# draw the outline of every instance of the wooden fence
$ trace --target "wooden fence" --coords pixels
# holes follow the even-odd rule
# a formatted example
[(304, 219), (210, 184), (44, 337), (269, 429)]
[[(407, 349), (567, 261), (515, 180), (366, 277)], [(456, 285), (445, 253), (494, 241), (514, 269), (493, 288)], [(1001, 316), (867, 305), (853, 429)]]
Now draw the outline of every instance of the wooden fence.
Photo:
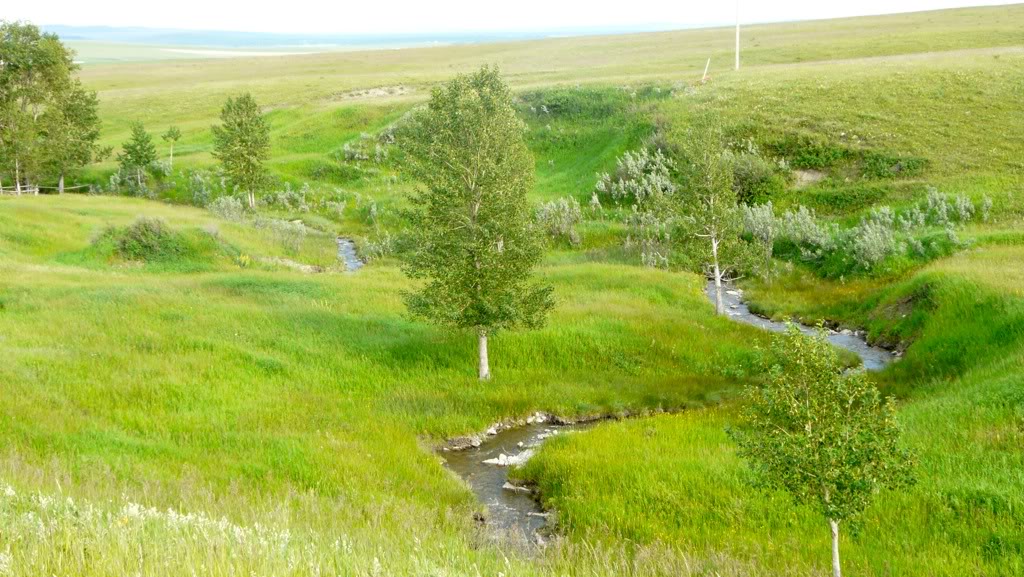
[[(20, 194), (25, 195), (37, 195), (41, 193), (56, 193), (60, 191), (59, 187), (53, 186), (44, 186), (33, 185), (29, 186), (22, 186), (20, 189)], [(19, 194), (18, 188), (14, 186), (0, 186), (0, 194)], [(64, 192), (72, 192), (81, 190), (88, 191), (90, 185), (78, 185), (74, 186), (64, 186)]]

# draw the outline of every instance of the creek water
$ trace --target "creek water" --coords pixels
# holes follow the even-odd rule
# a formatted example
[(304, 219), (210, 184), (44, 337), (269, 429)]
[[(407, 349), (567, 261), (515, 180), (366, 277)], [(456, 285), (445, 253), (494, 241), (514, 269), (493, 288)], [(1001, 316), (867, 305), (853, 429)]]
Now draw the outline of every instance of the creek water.
[(361, 260), (356, 252), (355, 246), (352, 240), (344, 237), (337, 237), (338, 255), (339, 260), (343, 262), (348, 272), (353, 272), (363, 267), (365, 263)]
[(509, 482), (509, 465), (496, 464), (506, 455), (506, 463), (518, 464), (526, 461), (546, 439), (587, 425), (556, 425), (548, 423), (533, 423), (503, 430), (494, 435), (484, 437), (479, 447), (441, 453), (446, 466), (466, 482), (477, 497), (488, 509), (487, 525), (496, 531), (527, 542), (537, 542), (538, 531), (547, 522), (547, 515), (543, 513), (535, 497), (526, 489)]
[[(562, 425), (535, 422), (481, 437), (479, 446), (463, 450), (449, 450), (441, 453), (447, 467), (465, 481), (476, 496), (488, 508), (487, 525), (497, 532), (532, 543), (538, 542), (540, 530), (548, 519), (534, 495), (524, 488), (509, 482), (509, 464), (519, 464), (526, 461), (547, 438), (586, 427), (592, 424)], [(857, 333), (844, 334), (831, 331), (827, 338), (837, 346), (853, 352), (859, 356), (867, 370), (880, 370), (895, 358), (888, 350), (871, 346)], [(730, 286), (723, 295), (723, 303), (730, 319), (777, 332), (786, 331), (787, 323), (772, 321), (752, 313), (742, 299), (742, 292)], [(706, 293), (709, 299), (714, 303), (714, 284), (709, 282)], [(816, 329), (802, 325), (797, 325), (802, 332), (812, 335)]]
[[(836, 346), (852, 352), (860, 357), (865, 369), (872, 371), (881, 370), (895, 359), (893, 353), (885, 349), (869, 345), (860, 333), (851, 331), (843, 332), (829, 331), (826, 338)], [(752, 313), (742, 297), (742, 291), (731, 286), (723, 287), (723, 303), (726, 313), (730, 319), (775, 332), (784, 332), (787, 328), (787, 323), (774, 321)], [(715, 302), (715, 287), (713, 282), (709, 281), (706, 288), (706, 293), (711, 303)], [(797, 323), (796, 326), (803, 334), (814, 335), (818, 329)]]

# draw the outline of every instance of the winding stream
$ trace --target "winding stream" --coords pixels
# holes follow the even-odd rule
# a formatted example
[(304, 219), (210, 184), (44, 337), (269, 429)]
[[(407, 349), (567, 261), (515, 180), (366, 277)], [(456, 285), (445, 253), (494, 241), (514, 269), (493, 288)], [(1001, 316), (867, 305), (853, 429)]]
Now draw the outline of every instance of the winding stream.
[(358, 270), (363, 267), (365, 263), (360, 259), (356, 251), (355, 245), (351, 239), (342, 237), (337, 237), (338, 257), (345, 265), (346, 271), (353, 272)]
[[(861, 359), (865, 368), (870, 371), (877, 371), (882, 369), (896, 358), (893, 353), (885, 349), (869, 345), (864, 338), (861, 332), (846, 331), (828, 331), (827, 339), (834, 345), (850, 351), (858, 355)], [(749, 307), (742, 299), (742, 290), (727, 286), (723, 292), (723, 302), (728, 316), (733, 320), (751, 325), (774, 332), (784, 332), (787, 328), (787, 323), (774, 321), (755, 314), (750, 311)], [(710, 280), (706, 287), (706, 293), (710, 301), (714, 304), (715, 290), (714, 283)], [(808, 335), (814, 335), (817, 329), (801, 324), (796, 324), (800, 331)]]
[[(447, 467), (464, 480), (488, 510), (487, 525), (498, 532), (522, 538), (527, 542), (541, 542), (539, 531), (545, 524), (548, 516), (528, 488), (517, 486), (509, 482), (509, 467), (526, 461), (548, 437), (586, 427), (592, 424), (558, 425), (543, 417), (538, 421), (537, 414), (521, 426), (489, 431), (486, 435), (468, 438), (473, 440), (465, 449), (444, 450), (441, 454)], [(895, 358), (889, 351), (868, 345), (859, 332), (833, 332), (828, 335), (828, 340), (837, 346), (852, 351), (860, 357), (867, 370), (881, 370)], [(752, 313), (742, 299), (742, 291), (729, 287), (722, 297), (727, 314), (733, 320), (777, 332), (786, 330), (787, 323), (772, 321)], [(714, 284), (709, 282), (706, 291), (708, 298), (714, 303)], [(797, 325), (805, 334), (814, 334), (815, 328)]]

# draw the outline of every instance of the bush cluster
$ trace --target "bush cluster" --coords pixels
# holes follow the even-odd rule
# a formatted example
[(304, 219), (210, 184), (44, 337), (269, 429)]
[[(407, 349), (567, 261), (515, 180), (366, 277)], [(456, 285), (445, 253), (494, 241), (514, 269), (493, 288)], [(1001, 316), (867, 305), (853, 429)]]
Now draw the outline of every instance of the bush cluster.
[(632, 205), (643, 204), (647, 199), (674, 194), (676, 187), (671, 178), (672, 162), (659, 150), (652, 152), (645, 148), (627, 152), (618, 159), (614, 175), (605, 173), (598, 175), (598, 181), (595, 188), (597, 193), (611, 199), (617, 205)]
[(143, 262), (157, 262), (174, 260), (186, 255), (189, 251), (188, 242), (181, 234), (170, 229), (163, 219), (140, 216), (129, 226), (122, 228), (108, 228), (99, 240), (112, 240), (114, 251), (121, 259)]
[(856, 272), (875, 272), (895, 259), (930, 259), (945, 255), (964, 246), (955, 229), (976, 219), (988, 220), (992, 202), (987, 196), (977, 205), (965, 195), (949, 196), (931, 188), (926, 198), (908, 209), (896, 211), (886, 205), (874, 209), (855, 226), (843, 229), (833, 223), (822, 223), (811, 209), (801, 206), (776, 217), (771, 203), (742, 207), (745, 233), (786, 256), (816, 265), (827, 276), (835, 276)]
[(565, 240), (572, 246), (578, 246), (581, 242), (581, 236), (576, 228), (582, 219), (582, 211), (579, 203), (574, 197), (566, 197), (540, 204), (536, 212), (536, 220), (540, 228), (554, 241)]
[(255, 228), (269, 231), (279, 245), (288, 253), (292, 255), (298, 254), (301, 250), (306, 237), (308, 233), (307, 227), (300, 221), (291, 221), (257, 216), (253, 223)]
[(241, 200), (233, 196), (220, 196), (207, 205), (208, 210), (220, 218), (233, 222), (243, 222), (245, 209)]

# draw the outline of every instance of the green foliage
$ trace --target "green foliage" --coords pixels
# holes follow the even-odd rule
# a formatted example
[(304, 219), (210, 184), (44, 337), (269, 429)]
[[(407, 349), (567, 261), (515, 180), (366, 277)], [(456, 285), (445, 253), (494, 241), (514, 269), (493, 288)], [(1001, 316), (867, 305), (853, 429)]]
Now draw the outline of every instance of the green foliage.
[(221, 163), (224, 172), (233, 188), (248, 195), (250, 208), (254, 207), (257, 192), (261, 192), (268, 182), (269, 176), (263, 164), (269, 156), (270, 142), (270, 128), (252, 96), (247, 93), (237, 97), (228, 99), (221, 112), (221, 125), (212, 127), (214, 143), (214, 157)]
[[(679, 144), (680, 155), (679, 168), (680, 189), (677, 194), (666, 197), (679, 227), (674, 240), (682, 245), (687, 267), (691, 270), (711, 276), (720, 288), (722, 281), (756, 267), (755, 252), (750, 244), (741, 238), (743, 222), (734, 185), (733, 157), (725, 150), (722, 129), (719, 119), (709, 113), (702, 113), (691, 121)], [(719, 305), (718, 313), (725, 313)]]
[(157, 160), (157, 153), (151, 137), (141, 122), (132, 122), (131, 138), (122, 145), (122, 151), (117, 157), (122, 175), (127, 178), (133, 180), (138, 189), (145, 190), (147, 174), (151, 167)]
[(899, 488), (911, 482), (910, 469), (912, 458), (900, 445), (893, 402), (882, 397), (863, 371), (847, 372), (835, 351), (824, 337), (807, 338), (794, 327), (788, 333), (776, 336), (773, 342), (773, 351), (778, 363), (770, 369), (766, 385), (747, 387), (741, 425), (732, 435), (762, 484), (786, 490), (798, 504), (812, 505), (831, 521), (843, 521), (855, 518), (866, 509), (873, 495), (881, 488)]
[(733, 186), (739, 202), (745, 204), (758, 204), (766, 202), (781, 195), (785, 190), (788, 184), (785, 175), (781, 174), (778, 166), (762, 157), (754, 151), (742, 151), (734, 155), (732, 163), (734, 172), (733, 181)]
[(607, 173), (599, 174), (595, 190), (600, 195), (612, 201), (617, 205), (635, 206), (639, 209), (650, 203), (656, 203), (662, 198), (673, 194), (677, 188), (671, 178), (672, 162), (658, 149), (652, 153), (646, 148), (641, 148), (636, 151), (628, 151), (619, 158), (613, 175)]
[(180, 129), (175, 126), (171, 126), (165, 133), (160, 136), (165, 142), (170, 142), (172, 147), (181, 137), (181, 133)]
[(577, 228), (582, 218), (582, 212), (578, 201), (573, 197), (565, 197), (541, 204), (537, 209), (536, 216), (537, 223), (553, 242), (565, 240), (570, 246), (577, 246), (583, 241)]
[(906, 157), (893, 156), (875, 151), (867, 151), (862, 154), (862, 172), (864, 177), (881, 179), (886, 178), (907, 177), (919, 175), (926, 169), (929, 163), (928, 159), (914, 156)]
[[(73, 61), (73, 54), (55, 34), (42, 32), (37, 26), (27, 23), (0, 21), (0, 105), (0, 173), (8, 182), (17, 176), (19, 181), (38, 184), (40, 179), (64, 168), (71, 169), (86, 164), (96, 140), (95, 96), (91, 97), (71, 75), (77, 68)], [(75, 141), (86, 150), (74, 150)]]
[(83, 89), (80, 80), (76, 79), (53, 98), (40, 120), (41, 145), (45, 165), (50, 175), (59, 179), (62, 184), (66, 175), (91, 163), (100, 153), (98, 142), (100, 135), (100, 121), (97, 110), (98, 104), (97, 94)]
[(474, 74), (460, 76), (433, 92), (428, 107), (412, 118), (398, 135), (408, 173), (424, 184), (424, 188), (410, 199), (415, 208), (410, 217), (414, 239), (405, 270), (411, 278), (428, 280), (426, 285), (406, 297), (407, 306), (415, 315), (457, 328), (475, 328), (485, 333), (516, 326), (537, 327), (543, 324), (547, 311), (552, 307), (551, 288), (530, 281), (530, 273), (542, 256), (541, 242), (533, 225), (527, 195), (532, 184), (533, 162), (524, 140), (524, 126), (515, 113), (510, 92), (495, 69), (485, 68)]
[(157, 218), (139, 217), (134, 223), (123, 229), (111, 229), (106, 233), (114, 239), (117, 254), (123, 259), (147, 262), (155, 262), (173, 260), (185, 254), (187, 247), (180, 233), (170, 230), (165, 221)]
[(799, 169), (825, 170), (833, 167), (850, 157), (850, 151), (844, 147), (830, 143), (827, 139), (815, 133), (800, 132), (798, 133), (785, 133), (775, 137), (767, 139), (763, 144), (766, 151), (773, 156), (783, 158), (794, 168)]

